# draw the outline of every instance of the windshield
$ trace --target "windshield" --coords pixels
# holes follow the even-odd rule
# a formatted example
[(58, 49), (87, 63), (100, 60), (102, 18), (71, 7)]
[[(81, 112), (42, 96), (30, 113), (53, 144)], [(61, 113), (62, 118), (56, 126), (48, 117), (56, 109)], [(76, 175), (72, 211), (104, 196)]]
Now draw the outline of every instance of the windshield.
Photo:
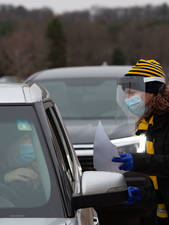
[(46, 81), (41, 81), (40, 84), (47, 88), (51, 95), (51, 96), (57, 105), (61, 113), (63, 118), (68, 119), (108, 119), (108, 118), (112, 119), (117, 118), (117, 119), (124, 118), (125, 114), (123, 112), (120, 108), (116, 101), (116, 88), (118, 83), (117, 79), (107, 78), (69, 78), (65, 79), (61, 79)]
[[(33, 107), (29, 106), (10, 106), (12, 107), (5, 106), (1, 106), (0, 115), (0, 155), (1, 153), (0, 162), (0, 208), (11, 210), (12, 215), (18, 214), (22, 217), (28, 216), (39, 217), (44, 217), (45, 214), (50, 214), (48, 210), (44, 213), (39, 210), (39, 207), (42, 208), (48, 205), (50, 201), (52, 193), (51, 186), (52, 186), (45, 155), (46, 148)], [(59, 200), (57, 199), (58, 208), (55, 208), (55, 217), (60, 211), (59, 206), (60, 208)], [(1, 210), (2, 217), (4, 211)], [(39, 213), (34, 209), (38, 208), (38, 212)], [(54, 189), (58, 189), (56, 185)]]

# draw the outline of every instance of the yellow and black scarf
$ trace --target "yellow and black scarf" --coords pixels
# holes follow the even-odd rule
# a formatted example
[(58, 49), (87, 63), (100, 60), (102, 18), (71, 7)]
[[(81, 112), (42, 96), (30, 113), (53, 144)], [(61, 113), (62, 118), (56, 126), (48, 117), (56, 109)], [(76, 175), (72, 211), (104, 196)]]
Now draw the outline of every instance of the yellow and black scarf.
[[(153, 141), (154, 143), (154, 141), (151, 136), (151, 129), (153, 125), (153, 116), (148, 120), (150, 121), (147, 121), (143, 119), (139, 125), (138, 127), (138, 131), (142, 131), (146, 133), (147, 140), (146, 143), (146, 153), (149, 154), (155, 154), (154, 147)], [(158, 203), (157, 206), (157, 217), (162, 218), (168, 218), (168, 214), (164, 203)], [(155, 191), (156, 190), (158, 190), (158, 185), (157, 176), (150, 176), (150, 177), (153, 182)]]

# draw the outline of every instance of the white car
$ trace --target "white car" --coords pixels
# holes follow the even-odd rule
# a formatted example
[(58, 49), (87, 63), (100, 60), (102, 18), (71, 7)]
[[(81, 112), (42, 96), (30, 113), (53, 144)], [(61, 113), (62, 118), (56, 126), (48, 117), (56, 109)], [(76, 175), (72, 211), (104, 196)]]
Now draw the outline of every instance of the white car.
[(111, 207), (126, 201), (128, 197), (127, 186), (123, 175), (115, 173), (107, 172), (90, 171), (82, 173), (80, 165), (66, 131), (61, 117), (54, 103), (50, 98), (47, 92), (36, 84), (29, 85), (27, 84), (0, 84), (0, 156), (0, 225), (82, 225), (97, 224), (97, 214), (93, 209), (94, 207), (97, 211)]

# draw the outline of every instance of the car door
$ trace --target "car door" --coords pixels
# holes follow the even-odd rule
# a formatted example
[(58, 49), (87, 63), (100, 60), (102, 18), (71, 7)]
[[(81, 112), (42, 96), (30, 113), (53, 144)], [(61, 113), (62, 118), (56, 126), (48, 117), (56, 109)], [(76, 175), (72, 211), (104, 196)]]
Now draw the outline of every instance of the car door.
[[(59, 165), (56, 169), (53, 164), (53, 159), (50, 152), (55, 150), (50, 148), (50, 146), (45, 137), (43, 126), (40, 122), (39, 115), (32, 104), (20, 104), (4, 105), (0, 104), (0, 134), (1, 132), (0, 141), (1, 145), (0, 152), (1, 156), (0, 165), (1, 178), (0, 183), (0, 224), (23, 224), (21, 225), (30, 224), (74, 224), (74, 218), (68, 218), (63, 199), (63, 193), (60, 187), (60, 177), (57, 172)], [(31, 161), (29, 161), (25, 164), (23, 153), (23, 146), (28, 146), (32, 153)], [(29, 180), (27, 175), (31, 173), (32, 174)], [(47, 117), (43, 117), (43, 121), (45, 121)], [(13, 176), (16, 174), (22, 174), (18, 176)], [(51, 132), (46, 132), (49, 136)], [(27, 177), (27, 179), (21, 179)]]
[[(64, 184), (64, 190), (66, 194), (65, 204), (68, 206), (69, 211), (68, 215), (73, 217), (74, 212), (72, 212), (71, 203), (71, 198), (74, 192), (75, 193), (80, 192), (80, 177), (81, 173), (79, 163), (73, 151), (72, 146), (69, 140), (68, 136), (64, 127), (63, 122), (55, 106), (51, 101), (45, 103), (45, 109), (48, 120), (49, 125), (52, 135), (52, 139), (56, 154), (59, 159), (60, 166), (62, 173), (62, 181)], [(85, 225), (89, 225), (95, 223), (93, 222), (94, 216), (97, 221), (97, 217), (96, 214), (93, 209), (89, 208), (87, 209), (82, 209), (78, 210), (75, 214), (76, 218), (78, 224)]]

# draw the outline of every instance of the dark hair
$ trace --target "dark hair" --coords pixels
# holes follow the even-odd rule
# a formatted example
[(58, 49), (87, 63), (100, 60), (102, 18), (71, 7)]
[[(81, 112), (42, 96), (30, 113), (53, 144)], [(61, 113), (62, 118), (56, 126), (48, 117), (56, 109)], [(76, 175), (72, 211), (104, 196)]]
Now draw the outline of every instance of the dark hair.
[(163, 84), (159, 90), (160, 91), (156, 94), (158, 95), (154, 95), (148, 104), (148, 109), (142, 117), (137, 121), (136, 126), (138, 126), (142, 119), (148, 120), (152, 115), (163, 115), (168, 112), (169, 112), (169, 85)]

